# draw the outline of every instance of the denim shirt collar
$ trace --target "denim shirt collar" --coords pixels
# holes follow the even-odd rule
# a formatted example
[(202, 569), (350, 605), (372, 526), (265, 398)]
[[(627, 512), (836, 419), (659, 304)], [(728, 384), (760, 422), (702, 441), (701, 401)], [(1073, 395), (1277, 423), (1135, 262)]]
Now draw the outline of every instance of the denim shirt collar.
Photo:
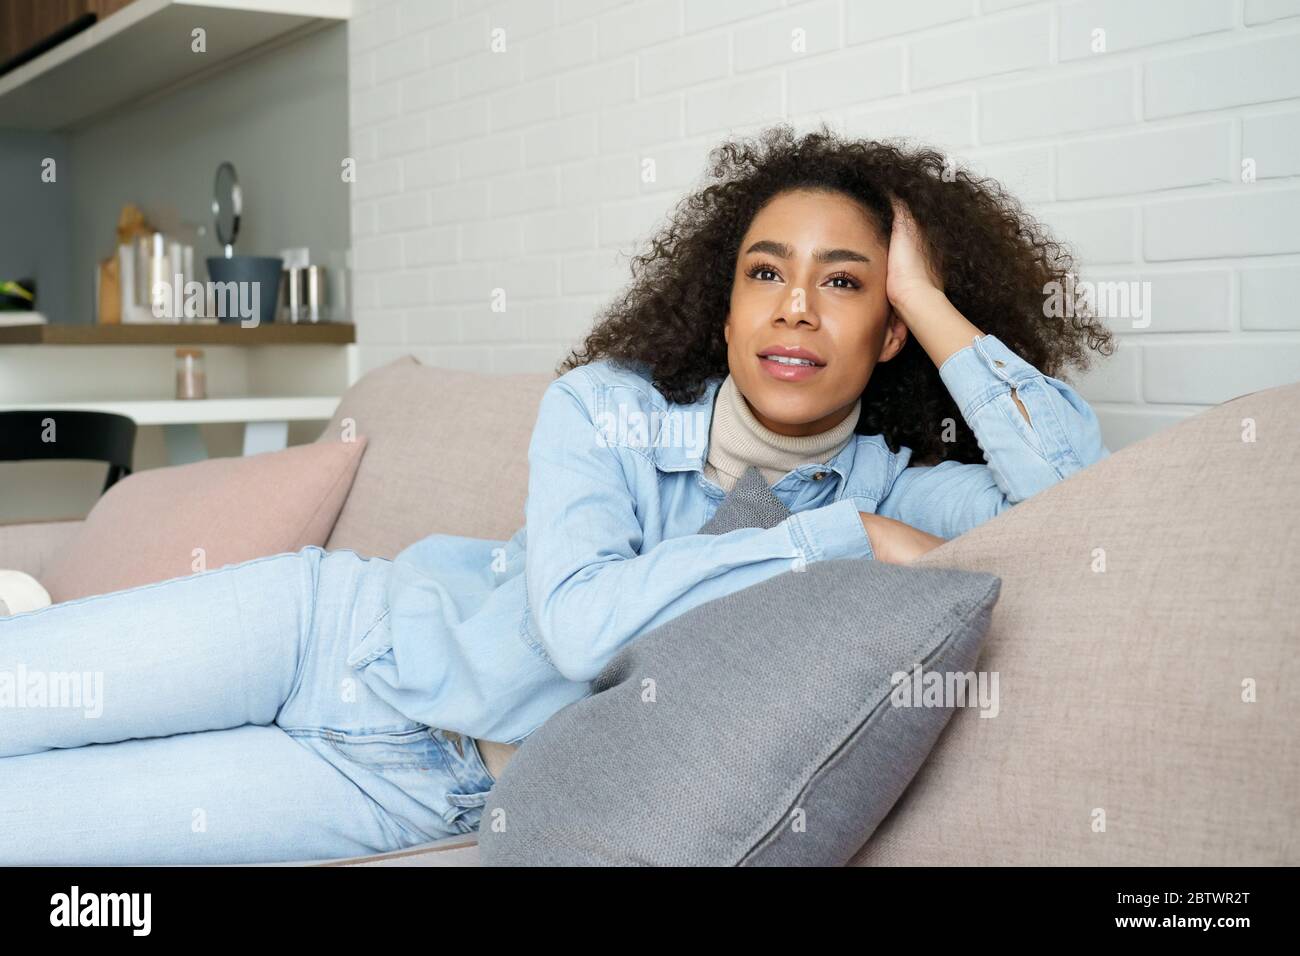
[[(891, 452), (881, 436), (855, 434), (835, 456), (824, 464), (807, 463), (793, 470), (803, 481), (811, 481), (813, 475), (829, 469), (839, 476), (838, 497), (864, 497), (879, 501), (889, 489), (910, 458), (911, 450), (903, 446), (898, 453)], [(695, 427), (703, 429), (702, 440), (694, 445), (686, 442), (653, 443), (653, 462), (660, 472), (701, 471), (708, 457), (709, 435), (716, 395), (726, 376), (716, 376), (706, 380), (704, 394), (694, 403), (673, 403), (655, 392), (669, 416), (681, 416), (680, 421), (694, 423)]]

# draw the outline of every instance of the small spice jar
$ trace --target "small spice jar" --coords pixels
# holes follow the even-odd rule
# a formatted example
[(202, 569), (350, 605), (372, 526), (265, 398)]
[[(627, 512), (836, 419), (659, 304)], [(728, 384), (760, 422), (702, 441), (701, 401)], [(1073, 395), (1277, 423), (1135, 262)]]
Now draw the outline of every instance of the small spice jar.
[(206, 378), (203, 361), (203, 350), (195, 348), (178, 348), (175, 353), (176, 357), (176, 399), (206, 399)]

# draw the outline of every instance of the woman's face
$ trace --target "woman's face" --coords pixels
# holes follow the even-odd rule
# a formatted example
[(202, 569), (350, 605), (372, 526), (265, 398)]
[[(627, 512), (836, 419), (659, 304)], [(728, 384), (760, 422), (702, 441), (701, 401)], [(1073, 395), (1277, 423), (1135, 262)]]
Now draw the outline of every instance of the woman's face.
[[(863, 391), (877, 362), (890, 360), (906, 341), (906, 328), (893, 312), (886, 296), (886, 244), (864, 209), (855, 200), (838, 192), (798, 189), (779, 193), (755, 216), (741, 242), (724, 330), (730, 373), (760, 423), (775, 432), (793, 437), (818, 433), (841, 423)], [(787, 349), (805, 349), (816, 365), (779, 363), (762, 355)]]

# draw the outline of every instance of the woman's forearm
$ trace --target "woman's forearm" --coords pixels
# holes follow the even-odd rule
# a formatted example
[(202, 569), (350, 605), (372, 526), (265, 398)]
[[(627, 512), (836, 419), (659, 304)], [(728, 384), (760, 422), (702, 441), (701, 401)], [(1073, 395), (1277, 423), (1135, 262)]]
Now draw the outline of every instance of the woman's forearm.
[(876, 559), (887, 563), (906, 564), (944, 543), (946, 539), (925, 532), (903, 522), (873, 513), (859, 512), (860, 518), (867, 533)]
[[(985, 334), (965, 318), (940, 289), (923, 289), (908, 299), (902, 299), (894, 307), (910, 331), (938, 368), (959, 350), (968, 346)], [(1023, 418), (1032, 425), (1028, 412), (1013, 388), (1011, 395)]]

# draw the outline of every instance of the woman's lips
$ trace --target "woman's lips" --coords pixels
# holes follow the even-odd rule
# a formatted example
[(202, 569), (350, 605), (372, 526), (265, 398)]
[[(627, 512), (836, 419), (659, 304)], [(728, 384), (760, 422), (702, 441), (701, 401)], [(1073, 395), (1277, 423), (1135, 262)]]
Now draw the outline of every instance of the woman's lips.
[(811, 365), (783, 364), (765, 357), (759, 357), (760, 366), (771, 376), (781, 381), (802, 381), (810, 378), (823, 370), (826, 366)]

